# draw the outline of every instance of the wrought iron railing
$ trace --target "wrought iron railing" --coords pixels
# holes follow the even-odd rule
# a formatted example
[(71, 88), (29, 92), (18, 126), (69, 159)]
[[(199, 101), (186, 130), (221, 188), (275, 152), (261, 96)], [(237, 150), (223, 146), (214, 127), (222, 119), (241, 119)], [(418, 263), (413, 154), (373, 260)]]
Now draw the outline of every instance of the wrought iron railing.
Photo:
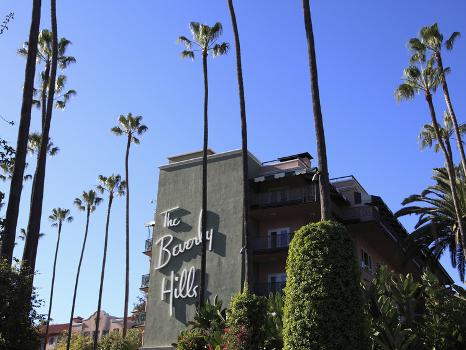
[(282, 234), (259, 237), (254, 238), (254, 249), (262, 251), (271, 250), (275, 250), (286, 249), (288, 248), (292, 238), (292, 233), (285, 233), (287, 234)]
[(149, 287), (150, 278), (150, 274), (146, 274), (142, 276), (141, 283), (141, 287), (139, 288), (144, 289), (145, 289)]
[(310, 185), (308, 186), (304, 186), (280, 190), (271, 191), (260, 193), (252, 193), (250, 201), (252, 207), (264, 207), (297, 203), (301, 203), (316, 202), (318, 198), (315, 185)]
[(145, 248), (144, 252), (148, 252), (152, 251), (152, 238), (148, 238), (150, 239), (146, 239), (145, 244)]
[(271, 282), (267, 283), (256, 283), (254, 289), (255, 294), (260, 295), (264, 295), (266, 296), (272, 293), (282, 293), (284, 288), (285, 288), (286, 282)]

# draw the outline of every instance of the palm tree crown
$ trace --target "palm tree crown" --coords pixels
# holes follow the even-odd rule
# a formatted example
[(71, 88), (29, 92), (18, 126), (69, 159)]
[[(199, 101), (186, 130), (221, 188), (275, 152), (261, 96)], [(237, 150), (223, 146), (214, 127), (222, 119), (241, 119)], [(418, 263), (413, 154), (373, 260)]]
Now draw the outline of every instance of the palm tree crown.
[[(395, 94), (397, 101), (410, 100), (414, 98), (416, 94), (423, 92), (429, 94), (435, 92), (440, 82), (440, 73), (438, 68), (434, 67), (433, 63), (430, 59), (425, 67), (420, 68), (418, 65), (412, 64), (403, 71), (403, 78), (404, 82), (396, 89)], [(422, 59), (420, 59), (419, 65), (421, 65)]]
[(73, 222), (73, 216), (71, 216), (71, 213), (69, 209), (66, 209), (58, 207), (59, 208), (53, 208), (51, 216), (50, 214), (49, 219), (52, 223), (52, 226), (55, 227), (59, 225), (65, 221), (69, 223)]
[(83, 191), (81, 197), (79, 197), (75, 198), (74, 203), (78, 210), (83, 211), (89, 211), (90, 213), (94, 212), (97, 206), (101, 203), (103, 199), (102, 198), (97, 196), (96, 191), (92, 190), (87, 191), (89, 192)]
[[(189, 26), (193, 39), (191, 40), (184, 36), (180, 36), (178, 39), (179, 42), (185, 45), (186, 49), (181, 52), (181, 56), (184, 58), (189, 58), (194, 59), (195, 55), (195, 51), (201, 51), (206, 56), (210, 51), (214, 57), (224, 55), (229, 51), (229, 44), (225, 42), (217, 43), (218, 39), (222, 33), (223, 29), (221, 23), (217, 22), (211, 27), (207, 25), (196, 22), (190, 22)], [(194, 49), (193, 50), (193, 45), (198, 48)]]
[[(421, 149), (429, 148), (434, 147), (434, 151), (437, 153), (439, 152), (440, 148), (434, 128), (431, 124), (425, 124), (422, 129), (418, 137)], [(442, 140), (448, 140), (452, 138), (454, 132), (450, 116), (449, 116), (448, 112), (444, 112), (444, 127), (439, 127)], [(460, 134), (462, 135), (466, 134), (466, 124), (459, 125)]]
[[(39, 152), (40, 147), (42, 140), (42, 134), (36, 132), (29, 135), (27, 150), (32, 154), (35, 154)], [(59, 147), (56, 147), (50, 139), (47, 148), (48, 153), (52, 156), (56, 155), (59, 151)]]
[(128, 113), (126, 116), (122, 115), (118, 118), (118, 126), (113, 127), (111, 130), (115, 135), (119, 136), (124, 135), (129, 135), (131, 143), (139, 144), (140, 142), (138, 138), (133, 135), (140, 135), (144, 133), (149, 129), (145, 124), (141, 124), (142, 116), (133, 116), (132, 113)]
[(96, 186), (97, 191), (101, 193), (107, 192), (113, 197), (114, 195), (121, 196), (125, 195), (126, 182), (121, 180), (121, 176), (113, 174), (107, 177), (100, 174), (98, 178), (100, 184)]
[[(434, 170), (433, 178), (435, 184), (426, 188), (421, 194), (412, 195), (406, 198), (402, 203), (405, 207), (399, 210), (395, 215), (399, 217), (413, 214), (418, 216), (418, 221), (413, 231), (408, 238), (409, 246), (414, 245), (414, 246), (428, 249), (432, 252), (435, 258), (439, 258), (447, 249), (450, 253), (450, 258), (452, 266), (457, 269), (461, 280), (464, 281), (466, 264), (465, 258), (463, 254), (463, 249), (461, 237), (451, 191), (450, 181), (446, 170), (442, 168)], [(456, 185), (456, 189), (459, 200), (461, 217), (464, 218), (466, 213), (466, 184), (463, 174), (457, 168)]]

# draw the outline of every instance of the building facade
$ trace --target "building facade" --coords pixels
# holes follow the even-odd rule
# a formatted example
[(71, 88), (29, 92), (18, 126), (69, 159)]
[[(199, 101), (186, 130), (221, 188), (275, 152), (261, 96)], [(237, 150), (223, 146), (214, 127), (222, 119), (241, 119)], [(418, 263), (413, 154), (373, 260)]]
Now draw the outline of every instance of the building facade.
[[(143, 349), (170, 349), (172, 344), (194, 315), (194, 305), (198, 301), (201, 233), (200, 228), (201, 200), (202, 152), (195, 152), (168, 158), (169, 163), (160, 168), (157, 202), (152, 240), (150, 244), (146, 243), (146, 252), (151, 258), (150, 274), (143, 277), (143, 283), (147, 288), (146, 318)], [(286, 283), (285, 265), (289, 244), (296, 230), (307, 223), (319, 221), (320, 215), (318, 176), (308, 153), (302, 153), (263, 163), (249, 153), (250, 212), (249, 233), (250, 288), (257, 294), (266, 295), (272, 292), (281, 292)], [(227, 304), (234, 293), (238, 292), (244, 279), (242, 226), (243, 202), (241, 150), (216, 154), (210, 151), (208, 156), (207, 269), (207, 298), (217, 296)], [(369, 194), (353, 176), (333, 179), (331, 193), (333, 218), (345, 224), (355, 243), (355, 255), (360, 263), (362, 280), (371, 280), (380, 265), (386, 265), (393, 271), (420, 275), (426, 256), (421, 252), (413, 258), (407, 258), (402, 247), (402, 242), (407, 233), (380, 197)], [(439, 263), (435, 272), (443, 282), (450, 283), (451, 279)]]

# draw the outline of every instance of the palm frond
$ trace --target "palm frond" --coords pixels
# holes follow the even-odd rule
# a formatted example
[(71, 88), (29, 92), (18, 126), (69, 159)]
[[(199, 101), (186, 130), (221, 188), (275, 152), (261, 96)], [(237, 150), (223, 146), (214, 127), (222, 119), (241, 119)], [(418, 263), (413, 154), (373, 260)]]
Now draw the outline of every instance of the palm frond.
[(195, 56), (194, 52), (189, 50), (183, 50), (181, 53), (181, 57), (184, 58), (192, 58), (190, 59), (194, 60)]
[(228, 53), (229, 49), (229, 44), (225, 42), (222, 42), (224, 43), (214, 45), (213, 49), (212, 47), (212, 52), (214, 57), (225, 55)]
[(455, 40), (461, 36), (460, 32), (453, 32), (449, 39), (445, 41), (445, 46), (447, 49), (448, 50), (452, 50)]

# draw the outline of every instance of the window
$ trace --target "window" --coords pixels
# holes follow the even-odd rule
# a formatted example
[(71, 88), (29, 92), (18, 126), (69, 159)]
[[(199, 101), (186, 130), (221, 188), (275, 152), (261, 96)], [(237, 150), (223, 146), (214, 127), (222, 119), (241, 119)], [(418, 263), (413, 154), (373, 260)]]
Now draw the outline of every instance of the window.
[(54, 342), (54, 337), (50, 337), (49, 340), (48, 344), (49, 342), (49, 345), (52, 345)]
[(286, 227), (288, 228), (284, 228), (272, 229), (268, 231), (268, 248), (279, 248), (288, 247), (290, 242), (290, 228)]
[(288, 189), (285, 187), (280, 187), (282, 188), (277, 188), (269, 190), (270, 202), (272, 204), (276, 203), (280, 203), (287, 202), (288, 200)]
[(360, 192), (354, 192), (354, 203), (357, 204), (361, 204), (362, 202), (362, 196)]
[(269, 274), (268, 277), (269, 288), (269, 293), (274, 293), (281, 292), (285, 286), (286, 282), (286, 274), (284, 273), (275, 273), (273, 274)]
[(372, 272), (372, 259), (370, 255), (363, 249), (361, 249), (361, 265), (362, 269), (364, 269), (370, 272)]

